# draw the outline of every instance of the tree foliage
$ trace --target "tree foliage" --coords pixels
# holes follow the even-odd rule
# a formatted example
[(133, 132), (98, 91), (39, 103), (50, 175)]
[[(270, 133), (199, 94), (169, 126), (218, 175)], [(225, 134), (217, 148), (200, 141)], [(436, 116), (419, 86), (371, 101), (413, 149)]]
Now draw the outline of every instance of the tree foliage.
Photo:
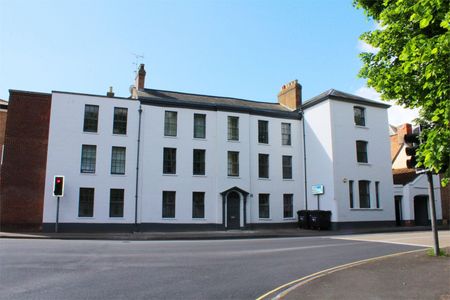
[(449, 162), (450, 158), (450, 13), (450, 0), (354, 0), (354, 5), (358, 8), (362, 8), (368, 16), (378, 22), (381, 28), (361, 35), (361, 39), (378, 50), (373, 53), (360, 53), (363, 64), (359, 76), (367, 79), (367, 84), (381, 94), (382, 100), (393, 100), (398, 104), (408, 108), (419, 108), (419, 118), (415, 120), (422, 128), (421, 138), (423, 142), (418, 151), (418, 165), (430, 169), (436, 173), (444, 173), (443, 184), (447, 184), (450, 176)]

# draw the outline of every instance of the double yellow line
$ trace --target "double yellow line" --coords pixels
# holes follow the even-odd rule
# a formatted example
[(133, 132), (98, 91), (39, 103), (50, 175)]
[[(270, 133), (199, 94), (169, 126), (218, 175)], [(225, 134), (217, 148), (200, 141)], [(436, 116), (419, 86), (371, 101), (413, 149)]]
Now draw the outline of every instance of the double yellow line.
[[(355, 266), (374, 261), (387, 258), (415, 252), (425, 251), (427, 249), (419, 249), (410, 251), (386, 255), (362, 260), (342, 265), (337, 266), (324, 270), (320, 271), (298, 279), (292, 281), (282, 285), (260, 296), (255, 300), (272, 299), (281, 299), (294, 289), (299, 287), (311, 281), (335, 272), (350, 268)], [(276, 292), (280, 292), (271, 298), (268, 297)]]

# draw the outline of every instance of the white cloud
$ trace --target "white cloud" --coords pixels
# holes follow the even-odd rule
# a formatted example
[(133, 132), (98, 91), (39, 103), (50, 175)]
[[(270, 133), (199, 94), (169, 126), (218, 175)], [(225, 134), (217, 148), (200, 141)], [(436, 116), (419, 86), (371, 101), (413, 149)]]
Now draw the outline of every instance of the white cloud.
[[(418, 118), (418, 109), (411, 109), (403, 108), (402, 106), (396, 105), (392, 102), (387, 102), (392, 106), (388, 110), (388, 116), (389, 124), (397, 126), (406, 123), (411, 123), (413, 119)], [(377, 101), (381, 101), (380, 94), (376, 92), (373, 88), (366, 87), (362, 87), (355, 91), (356, 95), (373, 100)]]
[(357, 49), (361, 52), (367, 52), (376, 54), (379, 50), (379, 48), (376, 48), (365, 42), (360, 40), (358, 40)]

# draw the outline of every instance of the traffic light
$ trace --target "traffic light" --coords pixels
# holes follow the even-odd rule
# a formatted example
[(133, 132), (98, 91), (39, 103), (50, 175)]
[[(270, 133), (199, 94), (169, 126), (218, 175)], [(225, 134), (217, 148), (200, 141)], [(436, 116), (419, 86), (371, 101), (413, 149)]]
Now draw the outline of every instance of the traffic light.
[(417, 163), (416, 152), (418, 149), (420, 144), (419, 135), (420, 134), (413, 133), (411, 134), (405, 134), (404, 138), (404, 142), (408, 145), (405, 149), (405, 151), (406, 155), (412, 157), (406, 161), (406, 164), (409, 169), (415, 169)]
[(53, 188), (54, 186), (53, 192), (53, 196), (62, 197), (63, 197), (64, 193), (64, 176), (61, 176), (57, 175), (59, 176), (54, 176), (54, 183)]

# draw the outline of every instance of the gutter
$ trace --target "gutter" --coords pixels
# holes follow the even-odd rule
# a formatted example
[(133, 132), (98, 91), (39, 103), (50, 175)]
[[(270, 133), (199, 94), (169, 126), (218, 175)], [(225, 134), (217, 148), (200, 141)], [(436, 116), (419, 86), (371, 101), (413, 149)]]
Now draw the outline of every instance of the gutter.
[(137, 148), (136, 169), (136, 175), (135, 196), (135, 214), (134, 227), (134, 231), (137, 232), (138, 230), (138, 200), (139, 180), (139, 172), (140, 144), (141, 128), (142, 108), (141, 104), (140, 104), (138, 112), (139, 112), (138, 125), (138, 129)]
[(302, 108), (299, 112), (299, 113), (301, 116), (302, 124), (303, 144), (303, 152), (304, 172), (304, 176), (305, 174), (304, 183), (305, 205), (305, 210), (308, 210), (308, 201), (307, 182), (307, 172), (306, 163), (307, 165), (306, 156), (306, 147), (305, 122), (305, 118), (304, 111)]

